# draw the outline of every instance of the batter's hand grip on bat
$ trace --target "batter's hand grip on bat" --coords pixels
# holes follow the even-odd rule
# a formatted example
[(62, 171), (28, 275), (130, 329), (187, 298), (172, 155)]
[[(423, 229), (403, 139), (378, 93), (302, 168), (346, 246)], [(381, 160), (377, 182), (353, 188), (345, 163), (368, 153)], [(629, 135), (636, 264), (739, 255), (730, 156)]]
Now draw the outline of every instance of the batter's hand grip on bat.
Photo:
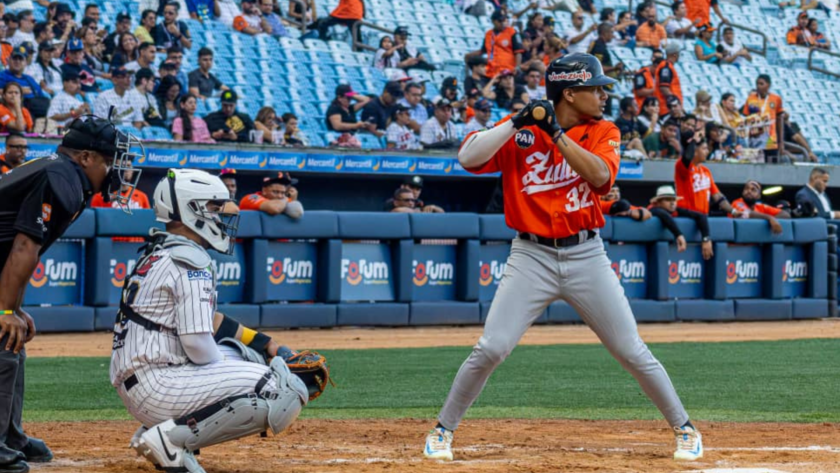
[(540, 121), (544, 119), (546, 115), (546, 111), (544, 107), (537, 105), (539, 106), (535, 106), (532, 112), (533, 116), (535, 120)]

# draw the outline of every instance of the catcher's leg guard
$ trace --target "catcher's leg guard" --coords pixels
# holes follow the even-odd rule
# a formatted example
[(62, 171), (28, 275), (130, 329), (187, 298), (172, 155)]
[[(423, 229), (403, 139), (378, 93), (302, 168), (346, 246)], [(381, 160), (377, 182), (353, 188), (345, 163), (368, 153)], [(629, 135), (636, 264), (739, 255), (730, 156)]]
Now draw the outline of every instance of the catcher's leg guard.
[(237, 350), (241, 353), (244, 360), (250, 362), (257, 363), (266, 366), (266, 361), (263, 355), (259, 353), (255, 350), (247, 346), (240, 341), (233, 338), (224, 338), (217, 343), (220, 345), (225, 345), (233, 348)]

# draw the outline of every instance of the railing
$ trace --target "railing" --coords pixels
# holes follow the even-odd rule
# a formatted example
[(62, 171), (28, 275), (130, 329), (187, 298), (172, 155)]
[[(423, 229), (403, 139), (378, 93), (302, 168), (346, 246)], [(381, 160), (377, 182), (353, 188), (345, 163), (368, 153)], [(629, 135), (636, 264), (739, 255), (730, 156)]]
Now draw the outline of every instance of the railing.
[(393, 35), (394, 31), (372, 23), (362, 20), (354, 23), (352, 27), (351, 32), (353, 50), (358, 52), (360, 50), (376, 51), (378, 47), (371, 46), (365, 43), (361, 39), (360, 30), (362, 26)]
[[(307, 31), (307, 26), (305, 20), (301, 21), (296, 21), (298, 20), (292, 18), (290, 13), (285, 20), (290, 24), (298, 28), (301, 32), (301, 36), (306, 35)], [(306, 15), (307, 5), (303, 0), (291, 0), (301, 7), (303, 14), (304, 19)]]
[(814, 71), (822, 73), (833, 76), (833, 77), (840, 78), (840, 72), (835, 72), (822, 68), (813, 65), (812, 61), (814, 53), (820, 53), (828, 55), (835, 57), (840, 58), (840, 53), (835, 52), (822, 49), (812, 48), (808, 56), (808, 69)]

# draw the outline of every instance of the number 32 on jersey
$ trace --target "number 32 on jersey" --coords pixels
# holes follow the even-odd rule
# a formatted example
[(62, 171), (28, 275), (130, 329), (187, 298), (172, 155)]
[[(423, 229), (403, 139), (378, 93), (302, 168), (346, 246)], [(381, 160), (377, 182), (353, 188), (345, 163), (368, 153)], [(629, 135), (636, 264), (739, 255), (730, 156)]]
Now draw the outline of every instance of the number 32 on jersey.
[(582, 182), (571, 187), (566, 195), (567, 202), (565, 206), (565, 211), (571, 213), (591, 206), (595, 203), (591, 200), (591, 190), (587, 182)]

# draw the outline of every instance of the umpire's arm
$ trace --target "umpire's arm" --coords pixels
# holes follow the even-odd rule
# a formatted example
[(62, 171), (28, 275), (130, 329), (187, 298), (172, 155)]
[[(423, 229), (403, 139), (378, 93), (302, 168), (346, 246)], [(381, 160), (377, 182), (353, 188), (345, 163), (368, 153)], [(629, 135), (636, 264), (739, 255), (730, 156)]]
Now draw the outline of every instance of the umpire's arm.
[[(29, 279), (38, 264), (41, 245), (25, 234), (19, 232), (13, 242), (9, 256), (0, 273), (0, 310), (10, 310), (19, 311), (25, 289)], [(16, 323), (9, 323), (8, 340), (5, 349), (12, 349), (16, 353), (21, 350), (27, 337), (26, 322), (19, 318), (23, 328), (19, 330)], [(4, 318), (9, 317), (17, 318), (17, 315), (3, 315)], [(1, 339), (6, 333), (0, 333)], [(2, 328), (7, 329), (5, 322)]]

